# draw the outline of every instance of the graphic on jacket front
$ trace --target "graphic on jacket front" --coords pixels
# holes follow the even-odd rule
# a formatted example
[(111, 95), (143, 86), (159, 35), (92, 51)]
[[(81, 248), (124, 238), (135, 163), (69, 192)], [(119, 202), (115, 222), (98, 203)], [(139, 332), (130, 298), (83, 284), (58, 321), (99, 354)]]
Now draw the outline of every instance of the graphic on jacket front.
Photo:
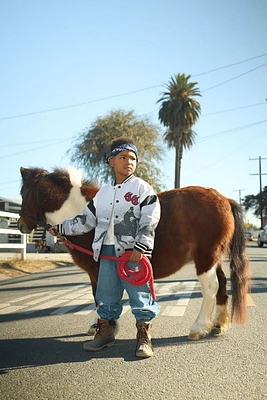
[[(117, 223), (115, 223), (114, 228), (114, 236), (116, 236), (118, 242), (120, 243), (122, 242), (126, 244), (133, 243), (134, 243), (137, 230), (138, 224), (137, 220), (134, 214), (134, 208), (132, 205), (129, 210), (125, 213), (121, 222)], [(122, 236), (127, 236), (132, 238), (132, 240), (128, 240), (126, 241), (122, 239)]]
[(85, 225), (86, 221), (86, 215), (82, 214), (83, 215), (78, 215), (74, 218), (73, 219), (72, 224), (73, 226), (79, 223), (79, 219), (81, 221), (82, 225)]

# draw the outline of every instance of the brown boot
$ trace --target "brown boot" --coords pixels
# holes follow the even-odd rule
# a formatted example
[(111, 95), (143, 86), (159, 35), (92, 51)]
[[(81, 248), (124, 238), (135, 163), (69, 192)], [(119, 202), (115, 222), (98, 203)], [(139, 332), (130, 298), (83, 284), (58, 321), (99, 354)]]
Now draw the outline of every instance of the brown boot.
[(145, 358), (153, 356), (153, 347), (151, 341), (151, 337), (150, 332), (152, 325), (151, 323), (145, 322), (138, 322), (136, 323), (137, 331), (137, 336), (136, 355), (137, 357), (141, 357)]
[(97, 330), (93, 340), (89, 341), (90, 342), (85, 342), (83, 348), (88, 351), (98, 351), (105, 347), (108, 347), (114, 345), (115, 339), (114, 329), (116, 325), (115, 321), (113, 320), (108, 320), (99, 318), (97, 322)]

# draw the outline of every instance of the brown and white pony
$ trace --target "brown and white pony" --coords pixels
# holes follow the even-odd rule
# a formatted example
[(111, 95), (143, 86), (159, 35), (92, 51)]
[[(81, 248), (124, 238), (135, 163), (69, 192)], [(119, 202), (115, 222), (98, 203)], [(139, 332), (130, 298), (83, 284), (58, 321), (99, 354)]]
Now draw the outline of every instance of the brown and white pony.
[[(166, 277), (176, 272), (186, 264), (194, 262), (197, 276), (201, 284), (203, 298), (200, 312), (189, 333), (189, 339), (196, 340), (208, 335), (214, 327), (217, 333), (223, 333), (230, 327), (233, 316), (238, 323), (244, 323), (246, 318), (246, 300), (248, 288), (249, 272), (248, 261), (245, 252), (245, 240), (243, 216), (241, 206), (234, 201), (219, 194), (216, 190), (195, 186), (161, 192), (158, 196), (161, 204), (161, 219), (156, 230), (155, 245), (151, 262), (155, 280)], [(21, 167), (22, 185), (21, 191), (22, 205), (18, 226), (21, 232), (29, 234), (38, 224), (43, 226), (47, 223), (52, 225), (60, 223), (81, 213), (86, 204), (94, 197), (99, 188), (94, 184), (82, 180), (81, 173), (73, 168), (64, 170), (57, 168), (51, 173), (39, 168), (32, 168), (28, 169)], [(90, 278), (94, 295), (96, 289), (99, 266), (90, 255), (74, 249), (69, 250), (75, 263), (87, 272)], [(222, 268), (222, 262), (225, 257), (229, 257), (230, 263), (230, 274), (232, 297), (232, 314), (228, 315), (228, 296), (226, 288), (226, 278)], [(67, 237), (72, 243), (91, 250), (94, 231), (83, 235)], [(216, 303), (215, 315), (212, 321), (212, 314)]]

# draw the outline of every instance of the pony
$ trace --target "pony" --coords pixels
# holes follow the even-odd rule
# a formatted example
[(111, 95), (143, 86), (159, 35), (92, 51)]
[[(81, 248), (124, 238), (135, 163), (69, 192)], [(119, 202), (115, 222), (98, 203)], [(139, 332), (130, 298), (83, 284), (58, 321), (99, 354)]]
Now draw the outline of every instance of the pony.
[[(190, 186), (182, 188), (164, 191), (158, 194), (161, 207), (161, 219), (156, 229), (154, 249), (151, 261), (155, 280), (167, 277), (173, 274), (189, 263), (195, 263), (196, 274), (200, 282), (203, 297), (200, 311), (190, 330), (188, 338), (192, 340), (198, 340), (206, 336), (213, 330), (218, 334), (226, 332), (231, 325), (232, 320), (244, 325), (246, 318), (246, 302), (250, 275), (248, 261), (245, 248), (245, 229), (242, 210), (241, 206), (233, 200), (225, 197), (213, 188), (206, 188), (198, 186)], [(18, 227), (21, 232), (28, 234), (39, 225), (47, 227), (47, 224), (55, 225), (61, 223), (66, 219), (82, 214), (82, 210), (95, 195), (99, 189), (98, 185), (94, 182), (84, 180), (80, 171), (73, 168), (64, 169), (55, 167), (52, 172), (39, 168), (27, 168), (21, 167), (20, 171), (22, 179), (21, 194), (22, 202)], [(68, 248), (74, 263), (88, 273), (91, 283), (94, 297), (96, 292), (99, 263), (94, 261), (93, 257), (76, 249)], [(72, 243), (91, 251), (94, 231), (82, 235), (67, 237)], [(229, 298), (226, 286), (227, 280), (222, 267), (222, 261), (229, 257), (232, 301), (231, 313), (228, 312), (228, 302)]]

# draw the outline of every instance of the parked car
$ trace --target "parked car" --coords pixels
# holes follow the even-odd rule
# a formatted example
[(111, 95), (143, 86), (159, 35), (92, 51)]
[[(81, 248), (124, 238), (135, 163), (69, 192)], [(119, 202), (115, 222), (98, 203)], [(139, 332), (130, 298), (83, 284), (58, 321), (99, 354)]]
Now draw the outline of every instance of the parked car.
[(264, 244), (267, 244), (267, 225), (262, 229), (261, 229), (258, 235), (257, 242), (258, 247), (263, 247)]
[(253, 236), (251, 232), (249, 231), (245, 231), (245, 236), (246, 240), (251, 241), (253, 240)]

